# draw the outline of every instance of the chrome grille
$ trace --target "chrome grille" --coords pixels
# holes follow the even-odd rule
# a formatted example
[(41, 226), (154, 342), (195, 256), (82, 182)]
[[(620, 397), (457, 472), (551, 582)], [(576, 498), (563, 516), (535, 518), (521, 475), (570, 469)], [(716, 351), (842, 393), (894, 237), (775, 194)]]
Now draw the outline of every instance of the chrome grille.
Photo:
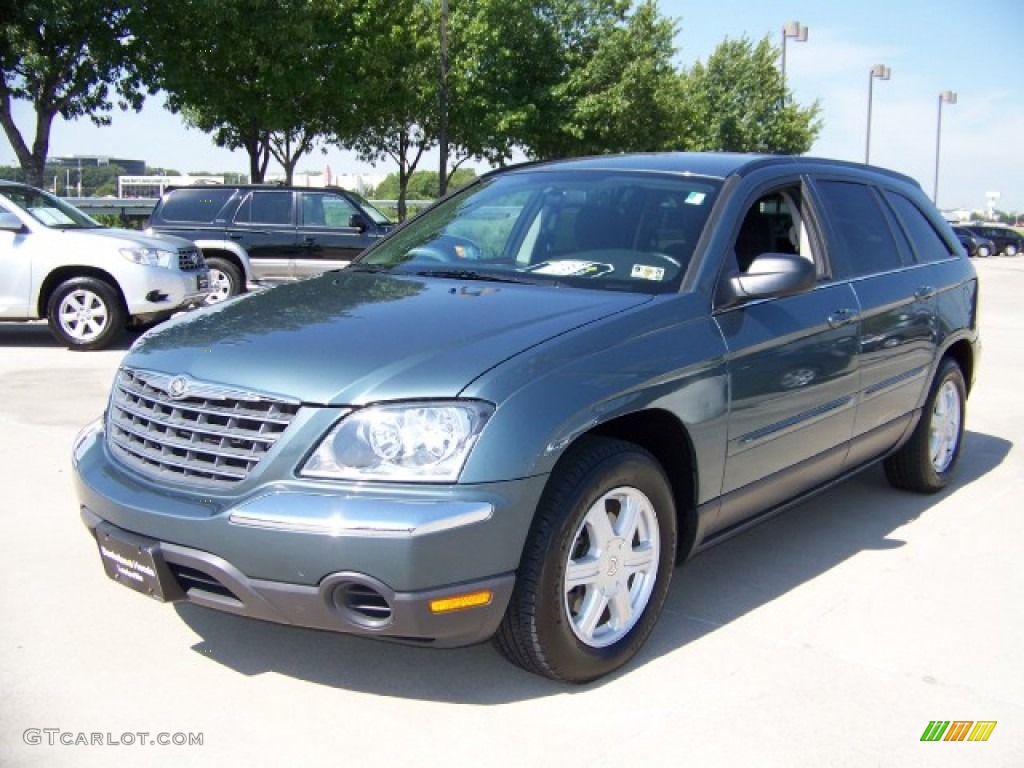
[(205, 263), (199, 248), (178, 250), (178, 266), (180, 270), (185, 272), (198, 271), (204, 267)]
[(123, 368), (116, 379), (107, 418), (107, 441), (113, 453), (123, 461), (149, 475), (167, 480), (188, 478), (197, 484), (218, 485), (232, 484), (245, 478), (286, 429), (299, 409), (299, 403), (178, 376)]

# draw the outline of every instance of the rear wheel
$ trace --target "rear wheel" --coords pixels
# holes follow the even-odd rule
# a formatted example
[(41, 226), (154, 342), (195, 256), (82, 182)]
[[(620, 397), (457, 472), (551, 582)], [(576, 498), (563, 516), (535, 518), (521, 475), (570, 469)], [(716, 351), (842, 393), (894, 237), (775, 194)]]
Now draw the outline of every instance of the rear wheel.
[(991, 256), (991, 251), (987, 245), (979, 245), (976, 252), (978, 257), (982, 258), (986, 258)]
[(499, 652), (526, 670), (557, 680), (582, 684), (619, 668), (636, 654), (654, 627), (666, 596), (674, 566), (676, 543), (676, 514), (669, 485), (656, 459), (638, 446), (618, 440), (592, 437), (575, 448), (559, 463), (539, 506), (524, 553), (510, 605), (494, 640)]
[(49, 326), (54, 336), (70, 349), (83, 351), (101, 349), (110, 345), (123, 332), (126, 322), (126, 312), (118, 291), (106, 282), (93, 277), (79, 277), (70, 279), (59, 285), (50, 298), (47, 310)]
[(1016, 256), (1019, 250), (1018, 246), (1014, 243), (1010, 243), (1005, 246), (1004, 252), (1006, 256)]
[(205, 304), (216, 304), (243, 292), (243, 286), (241, 270), (230, 260), (220, 257), (207, 257), (205, 260), (209, 270), (211, 292), (206, 299)]
[(922, 493), (933, 493), (947, 487), (961, 451), (965, 420), (966, 387), (960, 367), (954, 360), (947, 359), (941, 364), (919, 422), (908, 442), (884, 462), (887, 478), (894, 487)]

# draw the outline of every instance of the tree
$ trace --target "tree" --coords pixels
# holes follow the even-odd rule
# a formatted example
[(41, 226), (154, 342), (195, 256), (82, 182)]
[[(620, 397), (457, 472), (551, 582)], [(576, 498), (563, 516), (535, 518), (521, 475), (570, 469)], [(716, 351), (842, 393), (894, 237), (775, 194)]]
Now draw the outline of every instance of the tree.
[[(117, 94), (121, 108), (140, 109), (146, 94), (140, 84), (140, 68), (144, 60), (142, 44), (130, 31), (131, 12), (125, 3), (114, 0), (24, 0), (5, 12), (8, 18), (0, 27), (0, 121), (29, 184), (42, 186), (52, 124), (58, 116), (68, 121), (87, 116), (96, 125), (109, 125), (112, 91)], [(30, 146), (13, 119), (13, 103), (16, 99), (31, 102), (35, 112), (34, 136)]]
[(613, 152), (652, 151), (670, 147), (677, 131), (682, 90), (678, 75), (672, 63), (676, 23), (659, 16), (654, 0), (645, 0), (630, 14), (624, 14), (620, 5), (611, 4), (599, 7), (589, 21), (581, 20), (574, 25), (576, 41), (567, 48), (566, 78), (554, 86), (555, 106), (552, 114), (545, 115), (529, 142), (531, 154), (538, 157), (575, 156)]
[(794, 102), (784, 85), (777, 63), (779, 53), (766, 36), (756, 46), (746, 38), (722, 41), (705, 64), (698, 62), (683, 78), (685, 94), (682, 125), (683, 129), (676, 138), (680, 149), (800, 154), (809, 150), (821, 129), (820, 106), (816, 100), (810, 107), (802, 107)]
[(359, 16), (356, 31), (362, 39), (375, 41), (360, 59), (360, 73), (366, 84), (362, 106), (363, 128), (355, 132), (343, 115), (336, 115), (330, 127), (333, 140), (341, 146), (354, 149), (362, 160), (369, 162), (390, 159), (398, 165), (397, 213), (399, 220), (405, 220), (408, 183), (425, 153), (436, 144), (437, 114), (438, 47), (436, 37), (438, 15), (435, 0), (395, 0), (380, 8), (378, 14)]
[(175, 3), (147, 3), (136, 0), (141, 10), (140, 27), (148, 41), (155, 63), (151, 82), (166, 91), (168, 108), (183, 115), (187, 122), (211, 134), (219, 146), (244, 149), (250, 158), (250, 177), (255, 181), (263, 181), (271, 156), (278, 158), (290, 178), (300, 157), (312, 149), (316, 137), (323, 132), (329, 115), (335, 130), (350, 131), (360, 99), (361, 80), (358, 74), (356, 52), (359, 46), (351, 44), (353, 15), (369, 11), (374, 4), (352, 0), (181, 0)]

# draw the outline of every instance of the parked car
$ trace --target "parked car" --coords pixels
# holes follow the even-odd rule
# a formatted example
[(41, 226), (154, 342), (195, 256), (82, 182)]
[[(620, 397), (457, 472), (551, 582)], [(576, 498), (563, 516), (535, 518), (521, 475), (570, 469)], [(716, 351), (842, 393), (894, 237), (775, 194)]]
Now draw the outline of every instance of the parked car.
[(338, 188), (303, 188), (279, 186), (200, 185), (168, 189), (157, 203), (149, 219), (147, 232), (172, 234), (189, 239), (202, 249), (210, 269), (213, 288), (207, 303), (215, 303), (246, 291), (247, 284), (268, 285), (307, 277), (344, 266), (359, 253), (393, 228), (393, 223), (360, 195)]
[(209, 276), (200, 250), (184, 239), (104, 227), (55, 195), (24, 184), (0, 181), (0, 321), (47, 319), (53, 336), (73, 350), (94, 350), (109, 346), (127, 326), (151, 326), (182, 308), (203, 302), (209, 291)]
[(147, 333), (123, 361), (104, 417), (78, 435), (72, 457), (82, 515), (111, 578), (159, 600), (182, 601), (265, 620), (437, 647), (465, 645), (490, 638), (505, 657), (533, 673), (578, 684), (623, 666), (640, 648), (659, 616), (676, 564), (879, 460), (894, 487), (932, 494), (948, 485), (957, 464), (978, 353), (978, 278), (951, 231), (916, 183), (904, 176), (859, 164), (791, 157), (683, 153), (613, 156), (526, 165), (491, 174), (427, 210), (338, 272), (242, 298)]
[(1014, 229), (1007, 226), (995, 224), (969, 224), (962, 227), (978, 236), (991, 240), (995, 247), (994, 253), (999, 253), (1006, 256), (1015, 256), (1024, 250), (1024, 236)]
[(987, 238), (977, 234), (961, 226), (953, 225), (952, 229), (955, 234), (967, 253), (969, 257), (986, 258), (996, 253), (997, 249), (993, 241)]

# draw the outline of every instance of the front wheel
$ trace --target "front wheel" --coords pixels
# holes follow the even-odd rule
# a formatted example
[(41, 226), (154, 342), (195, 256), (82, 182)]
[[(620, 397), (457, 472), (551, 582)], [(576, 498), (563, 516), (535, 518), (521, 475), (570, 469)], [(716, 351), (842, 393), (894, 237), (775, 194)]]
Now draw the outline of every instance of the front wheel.
[(205, 304), (216, 304), (241, 293), (244, 287), (241, 270), (232, 261), (219, 257), (206, 257), (206, 263), (208, 267), (211, 292), (205, 300)]
[(526, 545), (509, 607), (493, 642), (507, 659), (527, 670), (557, 680), (580, 684), (595, 679), (623, 666), (636, 654), (656, 624), (668, 590), (674, 566), (676, 545), (676, 516), (673, 498), (665, 474), (651, 454), (629, 442), (591, 437), (570, 451), (558, 465), (541, 500)]
[(980, 258), (986, 258), (991, 256), (991, 251), (987, 245), (980, 245), (977, 249), (977, 256)]
[(947, 358), (940, 366), (919, 422), (907, 443), (884, 462), (887, 479), (896, 488), (923, 493), (935, 493), (948, 485), (960, 453), (965, 423), (966, 386), (959, 364)]
[(50, 298), (48, 305), (47, 317), (51, 331), (58, 340), (72, 350), (97, 350), (108, 346), (123, 332), (126, 322), (126, 311), (117, 290), (102, 280), (90, 277), (79, 277), (70, 279), (59, 285)]
[(1019, 250), (1017, 245), (1010, 243), (1005, 247), (1004, 251), (1006, 256), (1011, 257), (1016, 256)]

